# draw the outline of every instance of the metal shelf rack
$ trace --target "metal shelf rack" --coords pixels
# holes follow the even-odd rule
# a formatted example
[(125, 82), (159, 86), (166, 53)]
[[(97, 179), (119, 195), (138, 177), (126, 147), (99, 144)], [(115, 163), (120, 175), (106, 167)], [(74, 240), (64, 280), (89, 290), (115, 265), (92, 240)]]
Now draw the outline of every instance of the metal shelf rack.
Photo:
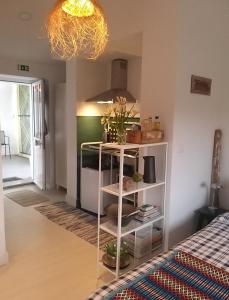
[[(131, 233), (136, 232), (154, 224), (159, 221), (163, 223), (163, 236), (162, 251), (166, 251), (168, 247), (167, 239), (166, 221), (165, 223), (166, 215), (166, 188), (167, 168), (168, 142), (161, 142), (163, 143), (145, 144), (132, 144), (120, 145), (113, 143), (103, 144), (99, 144), (99, 182), (98, 205), (98, 234), (97, 257), (97, 279), (100, 275), (100, 268), (103, 267), (111, 273), (118, 279), (121, 274), (128, 271), (132, 268), (136, 267), (136, 261), (134, 257), (131, 265), (124, 270), (120, 270), (120, 255), (121, 239)], [(163, 177), (154, 184), (147, 184), (143, 182), (134, 185), (128, 191), (124, 191), (123, 186), (123, 169), (125, 156), (125, 152), (134, 149), (139, 153), (139, 168), (142, 169), (142, 157), (148, 154), (149, 150), (156, 147), (164, 147), (164, 164)], [(158, 188), (159, 187), (163, 187), (163, 195), (161, 200), (161, 204), (163, 208), (160, 216), (152, 220), (143, 223), (133, 220), (126, 226), (122, 228), (122, 207), (123, 199), (127, 196), (138, 193), (142, 194), (142, 204), (146, 204), (147, 202), (146, 192), (152, 189)], [(102, 153), (108, 149), (112, 149), (119, 157), (120, 162), (119, 175), (119, 183), (106, 186), (101, 186), (101, 165)], [(105, 231), (113, 236), (117, 239), (117, 257), (115, 270), (109, 269), (108, 267), (104, 266), (101, 260), (100, 239), (100, 232), (101, 230)], [(118, 197), (118, 225), (116, 226), (111, 220), (104, 223), (100, 223), (100, 210), (101, 208), (100, 203), (104, 193), (108, 193)], [(144, 259), (138, 260), (137, 261), (143, 263)], [(146, 256), (145, 261), (150, 258)]]

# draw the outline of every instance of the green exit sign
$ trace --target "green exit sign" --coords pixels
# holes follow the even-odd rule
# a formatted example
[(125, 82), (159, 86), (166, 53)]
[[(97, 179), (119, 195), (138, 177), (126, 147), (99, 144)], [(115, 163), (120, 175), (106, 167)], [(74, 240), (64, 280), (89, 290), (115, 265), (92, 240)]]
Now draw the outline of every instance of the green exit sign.
[(24, 65), (18, 64), (18, 70), (20, 71), (24, 71), (29, 72), (30, 68), (28, 65)]

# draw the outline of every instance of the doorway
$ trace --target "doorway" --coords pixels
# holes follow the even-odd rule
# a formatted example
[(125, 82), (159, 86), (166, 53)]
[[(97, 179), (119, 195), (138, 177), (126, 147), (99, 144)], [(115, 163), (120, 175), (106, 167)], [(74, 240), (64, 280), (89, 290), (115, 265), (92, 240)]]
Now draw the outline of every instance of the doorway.
[(1, 128), (0, 132), (1, 144), (2, 168), (3, 182), (3, 188), (8, 188), (32, 183), (36, 183), (40, 189), (45, 189), (45, 164), (44, 129), (44, 88), (42, 80), (37, 80), (30, 78), (28, 83), (24, 82), (8, 81), (0, 81), (0, 124)]

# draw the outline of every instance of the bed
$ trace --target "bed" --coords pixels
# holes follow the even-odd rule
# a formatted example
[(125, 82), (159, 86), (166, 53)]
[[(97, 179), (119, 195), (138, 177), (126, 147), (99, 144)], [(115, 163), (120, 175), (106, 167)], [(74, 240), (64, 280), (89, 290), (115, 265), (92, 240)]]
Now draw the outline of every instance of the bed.
[(210, 299), (229, 300), (229, 212), (218, 217), (206, 227), (177, 246), (172, 250), (149, 261), (138, 268), (122, 276), (118, 281), (114, 281), (108, 285), (102, 287), (87, 299), (90, 300), (124, 300), (175, 299)]

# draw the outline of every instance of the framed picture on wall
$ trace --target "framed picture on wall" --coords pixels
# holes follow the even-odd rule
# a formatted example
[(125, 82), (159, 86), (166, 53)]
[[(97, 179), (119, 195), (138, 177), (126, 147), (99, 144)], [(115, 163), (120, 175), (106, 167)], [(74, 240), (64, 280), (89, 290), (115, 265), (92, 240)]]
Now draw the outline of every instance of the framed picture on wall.
[(207, 78), (194, 75), (192, 75), (191, 78), (191, 93), (206, 95), (210, 96), (211, 95), (211, 91), (212, 79)]

